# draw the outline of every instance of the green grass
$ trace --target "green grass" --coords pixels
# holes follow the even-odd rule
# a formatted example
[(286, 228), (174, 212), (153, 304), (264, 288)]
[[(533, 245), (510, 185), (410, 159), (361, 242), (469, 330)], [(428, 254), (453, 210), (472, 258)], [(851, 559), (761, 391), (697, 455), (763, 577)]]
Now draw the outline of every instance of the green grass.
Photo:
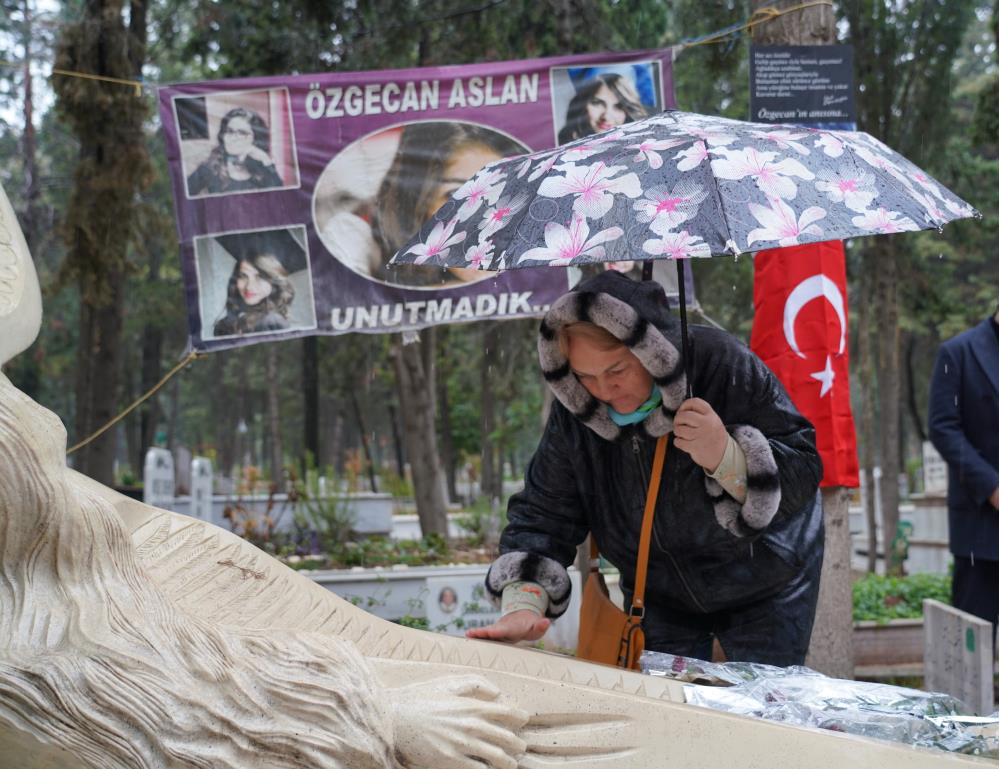
[(950, 604), (951, 580), (950, 575), (917, 574), (901, 577), (891, 577), (869, 574), (853, 584), (853, 621), (873, 621), (884, 623), (894, 619), (918, 619), (922, 617), (922, 600), (933, 599)]

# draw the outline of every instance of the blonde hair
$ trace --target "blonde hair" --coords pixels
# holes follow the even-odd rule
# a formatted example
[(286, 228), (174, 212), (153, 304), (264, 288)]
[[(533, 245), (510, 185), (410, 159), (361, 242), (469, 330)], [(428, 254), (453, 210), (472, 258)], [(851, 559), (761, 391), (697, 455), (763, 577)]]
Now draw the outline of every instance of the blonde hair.
[(626, 345), (605, 328), (589, 321), (578, 321), (561, 326), (557, 332), (557, 339), (560, 351), (564, 357), (568, 360), (570, 343), (575, 339), (583, 339), (602, 351), (610, 351)]

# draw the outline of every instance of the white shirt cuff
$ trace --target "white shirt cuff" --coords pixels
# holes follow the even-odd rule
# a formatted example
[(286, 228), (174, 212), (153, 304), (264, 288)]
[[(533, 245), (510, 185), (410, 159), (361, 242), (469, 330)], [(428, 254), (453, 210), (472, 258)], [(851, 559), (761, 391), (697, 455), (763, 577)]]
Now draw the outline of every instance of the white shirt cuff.
[(509, 583), (503, 590), (501, 602), (501, 611), (503, 616), (515, 611), (527, 609), (543, 617), (548, 609), (549, 597), (545, 589), (536, 583), (523, 581)]
[(745, 501), (747, 494), (747, 463), (743, 450), (730, 434), (727, 445), (721, 462), (714, 472), (706, 474), (721, 485), (723, 489), (741, 504)]

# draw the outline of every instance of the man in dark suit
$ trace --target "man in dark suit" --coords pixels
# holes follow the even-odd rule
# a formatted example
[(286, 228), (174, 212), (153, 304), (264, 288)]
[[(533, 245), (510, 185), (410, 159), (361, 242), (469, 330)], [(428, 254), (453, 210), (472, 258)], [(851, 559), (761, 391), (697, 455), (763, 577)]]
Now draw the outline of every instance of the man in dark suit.
[(955, 560), (952, 594), (953, 606), (993, 623), (993, 639), (999, 614), (999, 314), (998, 310), (994, 316), (944, 343), (937, 358), (930, 389), (929, 429), (931, 441), (948, 464), (948, 500), (950, 548)]

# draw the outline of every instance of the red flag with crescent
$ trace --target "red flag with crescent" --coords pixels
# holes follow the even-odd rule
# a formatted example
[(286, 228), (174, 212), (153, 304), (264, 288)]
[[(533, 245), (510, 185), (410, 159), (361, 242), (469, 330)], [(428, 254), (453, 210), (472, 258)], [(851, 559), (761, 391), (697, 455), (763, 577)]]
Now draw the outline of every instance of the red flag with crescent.
[(851, 409), (848, 367), (848, 316), (844, 249), (840, 240), (756, 252), (754, 262), (754, 296), (755, 314), (751, 338), (751, 348), (779, 378), (799, 410), (815, 426), (818, 449), (824, 464), (823, 486), (857, 487), (859, 482), (855, 427)]

